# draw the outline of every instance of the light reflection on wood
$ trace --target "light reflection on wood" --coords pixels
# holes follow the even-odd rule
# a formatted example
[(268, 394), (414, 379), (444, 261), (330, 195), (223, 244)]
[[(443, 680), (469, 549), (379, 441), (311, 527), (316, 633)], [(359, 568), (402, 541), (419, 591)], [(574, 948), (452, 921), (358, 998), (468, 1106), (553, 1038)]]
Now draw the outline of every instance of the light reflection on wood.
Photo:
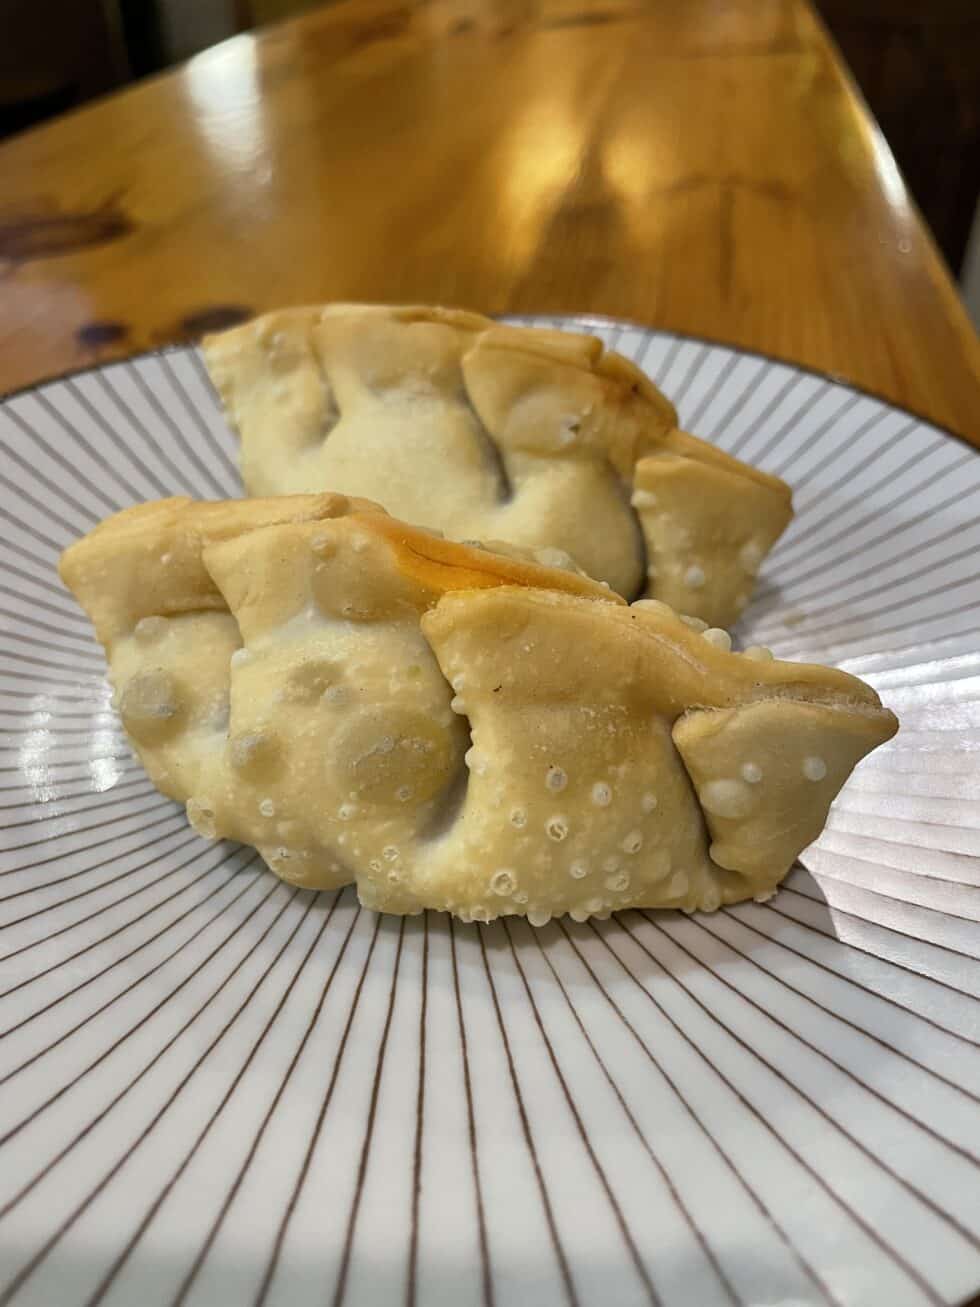
[(192, 335), (204, 325), (282, 304), (332, 298), (439, 301), (491, 311), (600, 312), (743, 345), (843, 376), (980, 440), (980, 349), (953, 287), (909, 199), (889, 151), (852, 92), (820, 27), (802, 0), (646, 0), (436, 0), (410, 7), (391, 0), (348, 0), (262, 34), (237, 38), (176, 71), (0, 147), (0, 390), (104, 358)]

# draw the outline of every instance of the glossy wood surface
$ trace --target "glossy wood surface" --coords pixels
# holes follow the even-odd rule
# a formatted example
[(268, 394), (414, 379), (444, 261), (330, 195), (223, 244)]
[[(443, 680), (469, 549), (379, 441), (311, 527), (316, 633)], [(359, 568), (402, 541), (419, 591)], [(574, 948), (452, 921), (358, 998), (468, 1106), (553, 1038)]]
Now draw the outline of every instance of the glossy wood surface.
[(437, 301), (490, 311), (595, 312), (734, 343), (841, 375), (980, 441), (980, 348), (957, 294), (910, 201), (887, 147), (862, 108), (817, 19), (801, 0), (341, 0), (259, 36), (240, 36), (166, 75), (0, 146), (0, 391), (104, 358), (199, 334), (203, 328), (283, 304), (330, 299)]

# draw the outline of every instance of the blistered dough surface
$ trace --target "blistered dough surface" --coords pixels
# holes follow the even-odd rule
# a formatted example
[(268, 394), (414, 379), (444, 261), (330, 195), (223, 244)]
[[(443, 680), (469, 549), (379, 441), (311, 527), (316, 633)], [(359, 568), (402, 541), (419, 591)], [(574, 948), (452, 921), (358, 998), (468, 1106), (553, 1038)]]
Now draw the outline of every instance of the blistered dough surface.
[(628, 598), (646, 593), (720, 626), (732, 624), (748, 600), (761, 562), (791, 518), (790, 494), (785, 484), (678, 430), (675, 410), (638, 369), (590, 336), (498, 325), (476, 314), (436, 309), (335, 305), (324, 308), (282, 310), (204, 341), (204, 355), (231, 422), (241, 436), (243, 479), (250, 494), (267, 496), (331, 489), (376, 499), (398, 518), (439, 529), (455, 540), (498, 539), (533, 548), (551, 547), (571, 555), (583, 570)]
[(828, 806), (857, 761), (896, 728), (870, 688), (842, 672), (729, 652), (725, 632), (699, 629), (657, 600), (630, 605), (582, 574), (544, 565), (532, 555), (455, 545), (395, 521), (371, 504), (327, 495), (220, 505), (174, 500), (121, 513), (65, 552), (61, 574), (99, 626), (125, 727), (155, 785), (183, 803), (198, 833), (252, 843), (278, 875), (300, 885), (325, 889), (354, 881), (366, 906), (401, 913), (440, 908), (474, 921), (517, 912), (537, 924), (563, 912), (581, 920), (633, 905), (704, 909), (771, 891), (824, 822)]

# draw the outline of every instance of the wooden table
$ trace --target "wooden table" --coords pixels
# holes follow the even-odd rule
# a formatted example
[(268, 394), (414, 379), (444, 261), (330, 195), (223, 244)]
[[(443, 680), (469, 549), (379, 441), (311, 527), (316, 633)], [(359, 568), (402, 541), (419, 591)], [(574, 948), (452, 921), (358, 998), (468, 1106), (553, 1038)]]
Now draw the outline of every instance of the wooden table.
[(257, 36), (237, 37), (185, 66), (0, 147), (0, 391), (101, 359), (182, 338), (276, 305), (333, 298), (452, 303), (491, 311), (596, 311), (738, 344), (842, 375), (980, 441), (980, 346), (944, 267), (916, 213), (892, 158), (805, 0), (383, 0), (339, 0), (335, 5)]

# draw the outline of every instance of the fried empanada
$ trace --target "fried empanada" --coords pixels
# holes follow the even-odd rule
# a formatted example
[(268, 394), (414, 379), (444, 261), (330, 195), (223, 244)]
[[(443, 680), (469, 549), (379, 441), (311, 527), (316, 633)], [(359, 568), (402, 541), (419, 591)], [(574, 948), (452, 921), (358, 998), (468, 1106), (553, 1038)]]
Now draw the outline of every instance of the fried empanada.
[(211, 505), (176, 499), (124, 511), (66, 551), (60, 573), (92, 618), (106, 650), (124, 723), (155, 785), (186, 803), (190, 821), (202, 834), (253, 843), (276, 873), (300, 885), (324, 889), (354, 881), (365, 906), (400, 913), (442, 908), (471, 921), (517, 912), (536, 924), (565, 912), (580, 920), (632, 906), (702, 908), (769, 894), (823, 825), (829, 805), (856, 763), (897, 728), (871, 688), (841, 671), (730, 652), (727, 637), (648, 599), (628, 605), (608, 588), (575, 571), (554, 569), (514, 549), (505, 554), (451, 542), (398, 522), (370, 503), (322, 494)]
[(233, 427), (240, 433), (243, 477), (248, 494), (275, 495), (332, 490), (371, 497), (399, 518), (442, 530), (452, 539), (495, 539), (568, 553), (589, 574), (629, 599), (646, 594), (721, 627), (733, 623), (749, 598), (761, 562), (792, 517), (787, 485), (678, 430), (675, 409), (638, 368), (588, 335), (499, 325), (475, 313), (428, 308), (340, 305), (282, 310), (203, 341), (204, 358)]

